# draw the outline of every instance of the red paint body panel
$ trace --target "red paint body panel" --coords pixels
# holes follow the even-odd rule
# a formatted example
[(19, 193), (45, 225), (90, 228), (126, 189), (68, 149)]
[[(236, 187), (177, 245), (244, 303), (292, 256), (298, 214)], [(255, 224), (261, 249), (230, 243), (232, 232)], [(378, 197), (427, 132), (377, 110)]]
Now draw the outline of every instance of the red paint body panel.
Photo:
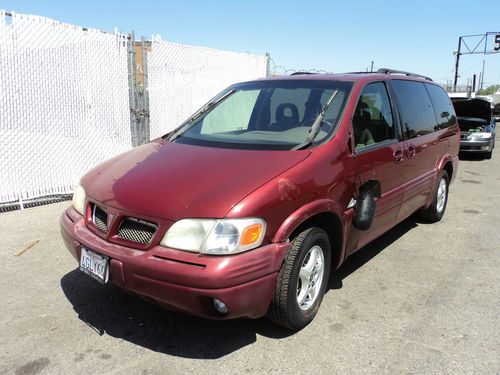
[(295, 152), (277, 151), (239, 150), (193, 146), (157, 140), (129, 151), (106, 162), (83, 177), (82, 182), (88, 196), (114, 208), (146, 216), (172, 220), (188, 217), (224, 217), (234, 204), (272, 178), (305, 159), (312, 152), (308, 150)]
[[(353, 88), (334, 137), (322, 144), (306, 150), (294, 151), (275, 151), (241, 150), (195, 146), (156, 140), (112, 159), (90, 171), (81, 181), (87, 195), (87, 211), (85, 219), (71, 207), (61, 217), (62, 238), (70, 253), (78, 260), (82, 245), (110, 257), (110, 282), (178, 310), (214, 319), (242, 317), (256, 318), (265, 315), (271, 300), (279, 270), (290, 246), (289, 237), (297, 227), (313, 216), (327, 213), (336, 217), (342, 228), (337, 235), (338, 244), (333, 269), (338, 267), (347, 256), (377, 237), (420, 208), (428, 206), (432, 201), (438, 176), (445, 167), (452, 166), (454, 179), (458, 165), (459, 136), (458, 125), (410, 140), (402, 139), (386, 142), (356, 155), (349, 151), (353, 144), (352, 120), (361, 91), (367, 83), (392, 79), (390, 75), (378, 74), (354, 75), (315, 75), (286, 77), (292, 80), (341, 80), (354, 81)], [(228, 256), (211, 256), (171, 249), (159, 245), (160, 240), (175, 221), (184, 218), (224, 218), (259, 217), (265, 219), (267, 228), (261, 247), (239, 254)], [(381, 189), (374, 222), (369, 231), (360, 231), (352, 226), (353, 208), (347, 208), (352, 198), (357, 196), (359, 185), (369, 180), (379, 181)], [(151, 241), (145, 244), (133, 243), (116, 236), (120, 220), (129, 216), (156, 224), (158, 228)], [(91, 220), (90, 204), (97, 204), (109, 214), (110, 230), (105, 233), (98, 229)], [(228, 315), (218, 315), (212, 304), (212, 298), (219, 298), (229, 306)], [(403, 159), (395, 162), (394, 154), (401, 151)], [(409, 147), (415, 147), (414, 157), (408, 151)], [(416, 79), (397, 75), (397, 79)]]
[(212, 307), (211, 298), (218, 298), (225, 302), (229, 308), (229, 312), (224, 318), (248, 317), (253, 318), (265, 315), (270, 302), (281, 260), (290, 247), (290, 243), (273, 243), (242, 254), (230, 256), (207, 256), (156, 246), (146, 252), (110, 243), (95, 234), (87, 228), (83, 219), (71, 206), (61, 217), (61, 229), (64, 242), (71, 253), (78, 261), (80, 254), (80, 246), (84, 246), (92, 250), (110, 257), (110, 282), (118, 286), (155, 300), (160, 303), (189, 313), (212, 318), (222, 318)]

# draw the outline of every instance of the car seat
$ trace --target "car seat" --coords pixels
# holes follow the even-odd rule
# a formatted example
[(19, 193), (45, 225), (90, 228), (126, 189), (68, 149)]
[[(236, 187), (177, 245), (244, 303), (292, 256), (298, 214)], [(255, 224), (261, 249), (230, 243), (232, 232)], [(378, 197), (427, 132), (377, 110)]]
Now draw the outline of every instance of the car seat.
[(356, 109), (355, 113), (353, 117), (353, 126), (355, 141), (355, 148), (360, 147), (368, 145), (375, 143), (373, 136), (369, 128), (371, 121), (371, 116), (369, 111), (369, 107), (364, 101), (360, 101)]
[(298, 109), (296, 105), (291, 103), (283, 103), (277, 106), (275, 117), (277, 121), (269, 126), (269, 130), (276, 131), (282, 131), (290, 129), (299, 126), (299, 114)]

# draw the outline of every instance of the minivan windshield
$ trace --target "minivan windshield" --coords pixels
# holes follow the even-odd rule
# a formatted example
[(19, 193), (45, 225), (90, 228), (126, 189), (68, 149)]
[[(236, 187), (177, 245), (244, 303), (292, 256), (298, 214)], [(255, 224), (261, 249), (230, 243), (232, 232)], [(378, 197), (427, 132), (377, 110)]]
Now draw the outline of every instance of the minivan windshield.
[(254, 149), (287, 150), (302, 148), (325, 140), (336, 130), (353, 83), (344, 81), (294, 80), (271, 80), (245, 83), (232, 86), (214, 98), (191, 117), (177, 129), (164, 137), (173, 142), (213, 147)]

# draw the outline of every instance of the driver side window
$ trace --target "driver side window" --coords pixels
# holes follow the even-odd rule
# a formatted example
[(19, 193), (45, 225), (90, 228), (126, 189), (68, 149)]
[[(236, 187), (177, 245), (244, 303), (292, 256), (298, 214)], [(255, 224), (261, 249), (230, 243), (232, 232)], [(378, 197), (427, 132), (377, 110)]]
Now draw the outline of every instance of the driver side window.
[(385, 84), (381, 82), (377, 82), (366, 85), (362, 92), (355, 111), (352, 122), (355, 141), (355, 148), (360, 149), (367, 146), (396, 138), (395, 129), (392, 110), (389, 98)]

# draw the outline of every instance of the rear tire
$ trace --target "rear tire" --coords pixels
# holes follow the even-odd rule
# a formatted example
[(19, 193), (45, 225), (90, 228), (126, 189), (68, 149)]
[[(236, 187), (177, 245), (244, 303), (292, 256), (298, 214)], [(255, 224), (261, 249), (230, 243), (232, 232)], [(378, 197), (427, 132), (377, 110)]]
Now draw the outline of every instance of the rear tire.
[(419, 211), (418, 214), (420, 217), (433, 223), (441, 220), (444, 215), (445, 210), (447, 205), (448, 198), (449, 182), (449, 177), (447, 172), (443, 170), (439, 179), (434, 198), (430, 206), (425, 209)]
[(291, 247), (286, 256), (278, 276), (272, 302), (267, 315), (274, 323), (293, 330), (300, 330), (309, 324), (315, 317), (321, 303), (328, 282), (331, 259), (330, 243), (327, 233), (322, 229), (315, 227), (305, 230), (295, 237)]

